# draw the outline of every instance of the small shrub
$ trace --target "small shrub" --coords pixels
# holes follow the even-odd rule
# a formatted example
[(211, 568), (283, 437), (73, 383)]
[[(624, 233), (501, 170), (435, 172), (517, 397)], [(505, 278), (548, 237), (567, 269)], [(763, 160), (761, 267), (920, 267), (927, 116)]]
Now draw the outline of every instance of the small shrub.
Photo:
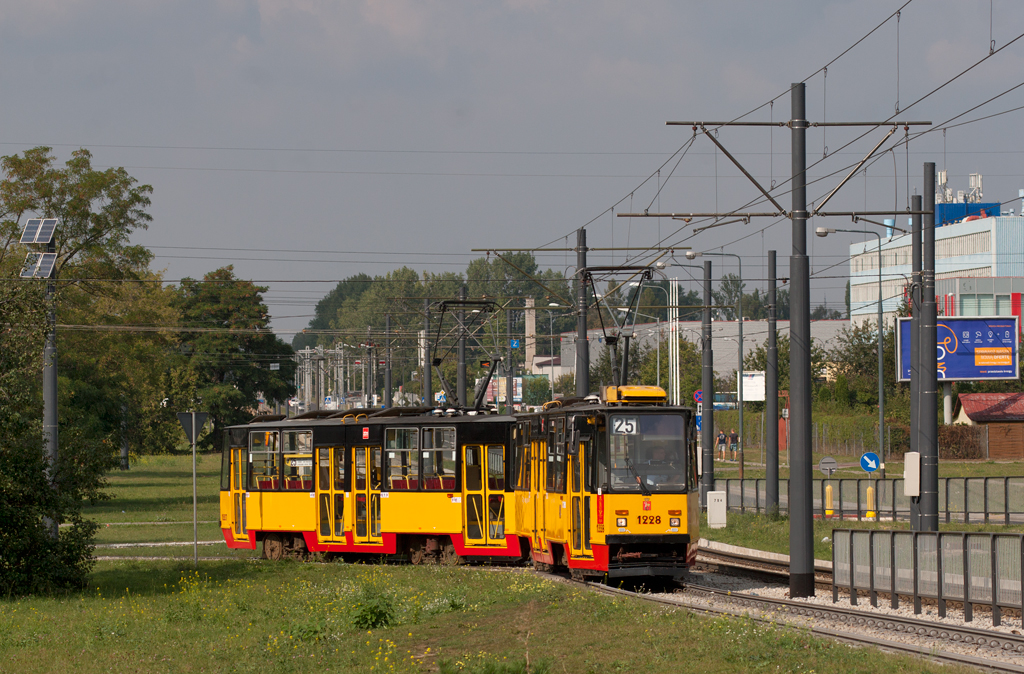
[(546, 660), (530, 663), (524, 659), (513, 661), (486, 661), (476, 664), (470, 664), (449, 660), (443, 660), (438, 663), (440, 674), (456, 674), (460, 673), (479, 674), (548, 674), (551, 670), (550, 663)]
[(354, 626), (363, 629), (385, 628), (397, 624), (395, 605), (395, 601), (385, 589), (376, 583), (370, 582), (365, 582), (360, 586), (356, 599), (352, 620)]

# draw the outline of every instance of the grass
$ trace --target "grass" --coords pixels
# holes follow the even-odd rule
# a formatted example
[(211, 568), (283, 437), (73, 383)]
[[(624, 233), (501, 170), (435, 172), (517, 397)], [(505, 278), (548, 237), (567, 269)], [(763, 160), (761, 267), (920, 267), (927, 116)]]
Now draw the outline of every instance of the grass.
[(169, 562), (103, 562), (98, 565), (87, 592), (71, 596), (0, 601), (0, 670), (30, 674), (38, 672), (197, 672), (201, 671), (274, 672), (418, 672), (431, 671), (505, 674), (515, 672), (723, 672), (748, 671), (823, 672), (953, 672), (966, 671), (812, 638), (808, 634), (760, 625), (744, 619), (721, 619), (595, 594), (524, 572), (483, 568), (425, 567), (227, 560), (205, 563), (198, 574), (181, 564)]
[[(701, 514), (700, 535), (709, 540), (750, 548), (789, 555), (789, 518), (785, 516), (773, 517), (766, 515), (728, 512), (727, 527), (720, 529), (707, 528), (706, 515)], [(814, 554), (816, 559), (832, 560), (831, 541), (832, 531), (839, 528), (848, 529), (912, 530), (909, 522), (877, 522), (830, 519), (826, 520), (814, 519), (813, 524)], [(940, 531), (1003, 532), (1024, 533), (1024, 525), (940, 523)]]

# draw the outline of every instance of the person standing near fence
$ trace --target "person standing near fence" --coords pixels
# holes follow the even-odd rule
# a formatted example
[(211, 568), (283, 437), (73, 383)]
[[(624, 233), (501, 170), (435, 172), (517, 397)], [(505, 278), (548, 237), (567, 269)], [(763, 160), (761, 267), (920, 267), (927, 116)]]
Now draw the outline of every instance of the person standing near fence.
[(739, 437), (735, 429), (731, 429), (729, 437), (730, 448), (732, 455), (732, 460), (737, 460), (737, 454)]
[(719, 429), (719, 433), (717, 437), (717, 444), (719, 451), (719, 457), (722, 461), (726, 459), (726, 455), (727, 437), (723, 429)]

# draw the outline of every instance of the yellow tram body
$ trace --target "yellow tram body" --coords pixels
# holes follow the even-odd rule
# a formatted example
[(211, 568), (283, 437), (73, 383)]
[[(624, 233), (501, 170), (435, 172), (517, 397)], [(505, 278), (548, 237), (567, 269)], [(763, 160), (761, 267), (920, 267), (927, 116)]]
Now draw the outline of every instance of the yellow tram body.
[(397, 407), (370, 415), (312, 413), (291, 419), (267, 417), (227, 429), (223, 457), (219, 518), (229, 547), (255, 549), (261, 540), (265, 556), (276, 558), (289, 553), (315, 552), (404, 556), (414, 563), (436, 560), (486, 559), (512, 561), (531, 557), (535, 565), (568, 567), (574, 574), (613, 577), (633, 575), (681, 576), (696, 551), (699, 509), (693, 410), (665, 405), (665, 391), (656, 387), (607, 387), (602, 396), (549, 403), (543, 411), (513, 416)]

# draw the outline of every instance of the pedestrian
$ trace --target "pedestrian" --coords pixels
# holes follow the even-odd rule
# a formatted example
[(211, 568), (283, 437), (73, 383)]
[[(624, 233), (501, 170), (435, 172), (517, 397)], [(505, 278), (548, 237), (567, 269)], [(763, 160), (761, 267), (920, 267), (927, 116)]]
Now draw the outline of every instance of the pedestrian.
[(717, 444), (719, 452), (719, 458), (724, 461), (726, 457), (726, 452), (727, 438), (724, 430), (720, 428), (717, 438)]
[(730, 448), (732, 453), (732, 460), (736, 461), (738, 447), (739, 437), (735, 429), (731, 429), (729, 437)]

